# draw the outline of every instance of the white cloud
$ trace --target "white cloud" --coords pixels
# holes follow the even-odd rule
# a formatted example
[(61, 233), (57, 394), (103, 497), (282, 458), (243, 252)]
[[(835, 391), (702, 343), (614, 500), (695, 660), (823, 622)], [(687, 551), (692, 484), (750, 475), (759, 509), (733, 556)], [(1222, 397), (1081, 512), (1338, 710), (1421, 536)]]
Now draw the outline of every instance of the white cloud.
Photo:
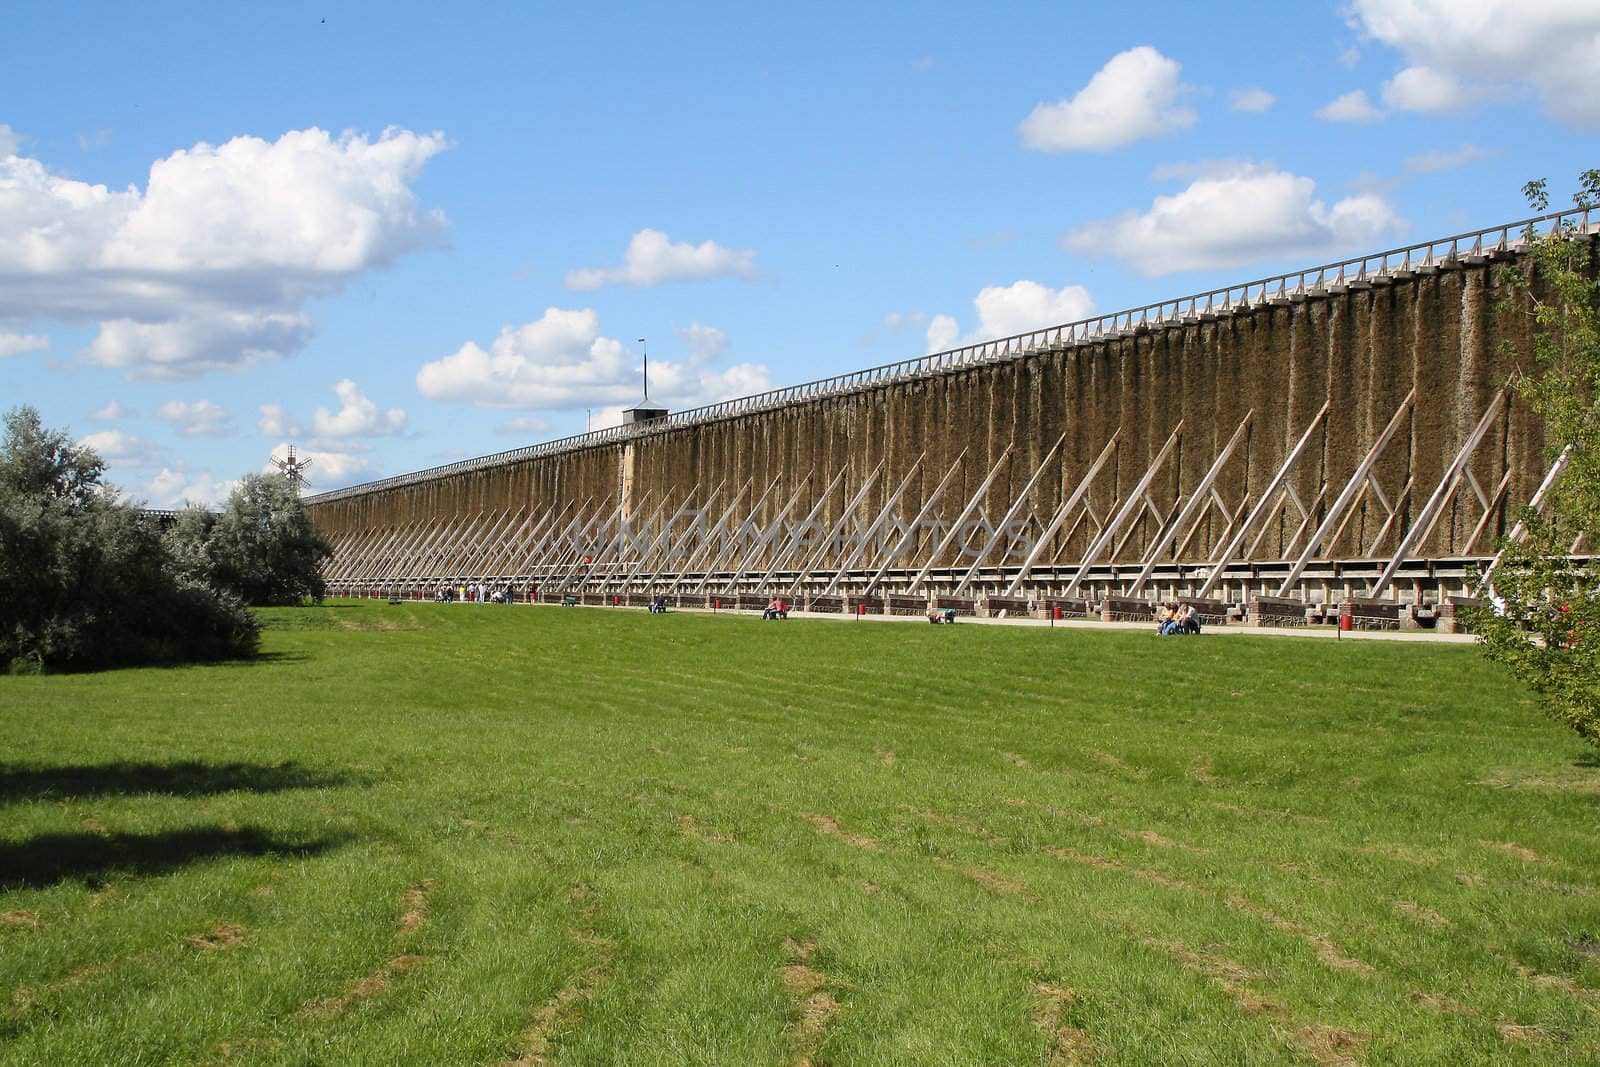
[(184, 315), (165, 322), (144, 322), (123, 318), (101, 322), (99, 333), (83, 351), (86, 358), (97, 365), (128, 370), (130, 379), (153, 381), (181, 381), (214, 371), (243, 369), (290, 355), (304, 346), (314, 332), (309, 316), (299, 313), (263, 313), (217, 309), (197, 316)]
[(1352, 0), (1352, 23), (1368, 36), (1401, 52), (1411, 68), (1427, 68), (1438, 77), (1531, 88), (1549, 116), (1578, 129), (1600, 129), (1600, 94), (1593, 89), (1600, 80), (1600, 0)]
[(1082, 286), (1066, 286), (1057, 290), (1025, 278), (1007, 286), (987, 286), (973, 299), (978, 315), (978, 326), (964, 337), (959, 337), (958, 321), (951, 316), (939, 315), (931, 322), (926, 336), (930, 352), (1020, 334), (1084, 319), (1094, 313), (1095, 305), (1088, 291)]
[(21, 138), (19, 134), (6, 124), (0, 124), (0, 159), (14, 157), (21, 144)]
[(1397, 110), (1424, 112), (1448, 112), (1460, 110), (1477, 100), (1481, 95), (1479, 91), (1465, 87), (1456, 77), (1422, 66), (1413, 66), (1402, 70), (1383, 86), (1383, 99), (1386, 105)]
[(343, 379), (332, 387), (341, 404), (340, 411), (331, 414), (326, 407), (318, 407), (313, 418), (313, 431), (320, 436), (337, 438), (393, 435), (404, 431), (407, 419), (406, 411), (394, 408), (383, 411), (367, 397), (353, 380)]
[(1167, 135), (1192, 125), (1196, 120), (1194, 111), (1177, 105), (1178, 96), (1188, 88), (1179, 81), (1180, 65), (1149, 46), (1139, 46), (1112, 57), (1072, 99), (1038, 105), (1019, 125), (1025, 147), (1048, 151), (1106, 151), (1141, 139)]
[(917, 328), (929, 320), (925, 312), (902, 313), (898, 312), (891, 312), (885, 315), (883, 322), (883, 330), (888, 333), (897, 333), (909, 331)]
[(238, 480), (218, 480), (208, 472), (191, 472), (186, 469), (164, 468), (143, 487), (142, 494), (152, 507), (179, 508), (191, 504), (215, 508), (224, 503), (236, 485)]
[(647, 228), (633, 235), (624, 256), (624, 265), (611, 268), (583, 268), (568, 272), (564, 281), (566, 288), (582, 291), (596, 290), (610, 284), (623, 284), (639, 287), (652, 286), (668, 282), (721, 277), (750, 278), (754, 276), (755, 251), (725, 248), (710, 240), (694, 245), (686, 242), (672, 243), (666, 233)]
[(1264, 112), (1270, 110), (1276, 101), (1275, 95), (1259, 87), (1230, 90), (1229, 97), (1231, 110), (1247, 112)]
[(498, 435), (523, 437), (547, 435), (553, 428), (553, 423), (547, 419), (535, 416), (517, 416), (502, 422), (496, 426), (495, 431)]
[(106, 430), (87, 435), (79, 439), (77, 444), (91, 448), (109, 465), (130, 468), (143, 468), (155, 466), (159, 461), (160, 451), (153, 442), (119, 430)]
[(114, 421), (135, 416), (139, 413), (127, 407), (114, 398), (102, 407), (92, 412), (87, 416), (90, 420), (99, 422)]
[[(418, 392), (428, 399), (466, 403), (487, 408), (566, 410), (633, 403), (641, 398), (640, 364), (621, 342), (601, 335), (598, 317), (592, 309), (570, 310), (551, 307), (538, 320), (516, 327), (505, 327), (487, 351), (470, 340), (450, 356), (424, 364), (417, 373)], [(766, 366), (744, 363), (718, 369), (707, 359), (693, 354), (682, 361), (650, 360), (650, 398), (676, 408), (690, 407), (765, 390), (771, 386)]]
[(704, 361), (716, 361), (727, 347), (728, 341), (726, 332), (716, 327), (704, 325), (696, 321), (684, 327), (674, 325), (673, 330), (694, 358)]
[(113, 189), (52, 174), (41, 161), (12, 154), (0, 158), (0, 318), (101, 324), (101, 333), (84, 353), (91, 362), (126, 369), (131, 377), (176, 380), (289, 355), (307, 342), (312, 328), (301, 308), (311, 298), (330, 295), (363, 272), (384, 268), (409, 251), (443, 242), (447, 226), (441, 214), (420, 209), (410, 186), (427, 160), (446, 146), (442, 135), (389, 130), (376, 139), (348, 133), (336, 138), (314, 128), (285, 133), (275, 142), (240, 136), (217, 146), (202, 143), (152, 163), (146, 188)]
[(1328, 121), (1362, 123), (1371, 123), (1384, 119), (1384, 113), (1373, 105), (1364, 90), (1355, 90), (1338, 97), (1314, 113), (1317, 118)]
[(941, 314), (935, 316), (930, 322), (926, 333), (927, 349), (929, 353), (944, 351), (958, 347), (960, 336), (959, 322), (951, 316)]
[(1457, 151), (1448, 153), (1436, 151), (1427, 152), (1407, 158), (1405, 162), (1405, 170), (1411, 174), (1428, 173), (1454, 169), (1488, 157), (1494, 153), (1471, 144), (1464, 144)]
[(227, 436), (233, 431), (228, 425), (232, 417), (224, 407), (208, 400), (200, 400), (194, 402), (170, 401), (157, 408), (154, 413), (157, 418), (173, 424), (178, 433), (185, 437), (204, 436)]
[[(297, 445), (295, 450), (298, 461), (310, 461), (306, 476), (308, 484), (315, 489), (329, 490), (375, 476), (378, 472), (371, 456), (359, 448), (305, 448)], [(278, 472), (273, 461), (287, 458), (289, 443), (283, 440), (271, 449), (270, 460), (260, 469), (265, 473)]]
[(282, 404), (260, 404), (260, 416), (256, 424), (258, 432), (265, 437), (287, 437), (298, 436), (303, 432), (302, 428), (293, 422)]
[(1189, 270), (1236, 267), (1258, 260), (1291, 256), (1317, 256), (1357, 250), (1404, 229), (1404, 222), (1385, 199), (1371, 192), (1346, 198), (1331, 205), (1315, 198), (1315, 181), (1267, 165), (1243, 166), (1231, 175), (1201, 178), (1177, 195), (1158, 197), (1146, 213), (1133, 212), (1077, 228), (1064, 238), (1064, 247), (1085, 255), (1122, 259), (1146, 276)]
[(1237, 173), (1240, 169), (1252, 166), (1251, 161), (1239, 159), (1215, 159), (1198, 161), (1164, 163), (1156, 165), (1151, 174), (1152, 180), (1157, 182), (1174, 181), (1192, 181), (1197, 178), (1220, 177), (1227, 177)]
[(49, 336), (38, 334), (23, 334), (0, 331), (0, 359), (33, 352), (48, 351), (52, 345)]

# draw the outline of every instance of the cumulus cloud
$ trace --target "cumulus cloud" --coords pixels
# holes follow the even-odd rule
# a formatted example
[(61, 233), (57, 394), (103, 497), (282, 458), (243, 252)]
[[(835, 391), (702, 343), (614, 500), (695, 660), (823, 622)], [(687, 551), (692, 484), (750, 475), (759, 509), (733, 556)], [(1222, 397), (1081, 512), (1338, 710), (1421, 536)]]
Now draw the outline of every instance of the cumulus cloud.
[(51, 346), (50, 337), (39, 334), (24, 334), (0, 331), (0, 359), (23, 354), (49, 350)]
[(1156, 198), (1149, 211), (1131, 213), (1079, 227), (1064, 237), (1064, 247), (1084, 255), (1122, 259), (1147, 277), (1179, 271), (1235, 267), (1263, 259), (1290, 256), (1318, 256), (1356, 250), (1403, 231), (1405, 224), (1386, 200), (1373, 192), (1352, 196), (1330, 205), (1315, 197), (1316, 182), (1266, 164), (1242, 167), (1230, 175), (1200, 178), (1178, 194)]
[[(329, 490), (373, 477), (379, 473), (371, 455), (361, 446), (347, 446), (343, 448), (313, 446), (308, 448), (297, 445), (295, 449), (297, 459), (311, 463), (306, 475), (308, 484), (318, 489)], [(270, 460), (261, 468), (263, 473), (278, 472), (275, 462), (287, 458), (290, 442), (280, 441), (270, 450)]]
[(78, 440), (77, 445), (89, 447), (109, 465), (130, 468), (146, 468), (154, 466), (159, 462), (160, 451), (153, 442), (119, 430), (107, 430), (86, 435)]
[(179, 434), (186, 437), (205, 436), (227, 436), (233, 432), (229, 424), (232, 416), (224, 407), (208, 400), (200, 400), (194, 402), (170, 401), (157, 408), (155, 414), (157, 418), (172, 424)]
[(502, 422), (496, 426), (495, 431), (498, 435), (523, 437), (547, 435), (553, 428), (553, 423), (547, 419), (535, 416), (517, 416)]
[[(602, 336), (598, 316), (592, 309), (570, 310), (551, 307), (536, 321), (503, 329), (487, 350), (471, 340), (450, 355), (423, 365), (416, 375), (418, 391), (425, 398), (491, 408), (567, 410), (634, 403), (642, 396), (639, 362), (619, 340)], [(746, 362), (718, 369), (709, 359), (692, 351), (686, 360), (650, 360), (650, 398), (679, 409), (761, 391), (771, 387), (767, 367)], [(703, 340), (715, 336), (702, 327), (693, 335)], [(726, 338), (716, 344), (719, 353)]]
[(90, 420), (101, 422), (115, 421), (126, 418), (136, 416), (138, 412), (127, 407), (117, 400), (113, 399), (100, 408), (92, 412), (87, 416)]
[(242, 136), (216, 146), (202, 143), (151, 164), (146, 188), (117, 190), (53, 174), (41, 161), (9, 153), (0, 161), (0, 318), (102, 324), (84, 355), (92, 362), (127, 370), (130, 377), (175, 380), (281, 357), (305, 345), (312, 331), (302, 307), (309, 299), (330, 295), (364, 272), (385, 268), (408, 252), (442, 242), (447, 228), (442, 214), (421, 210), (410, 187), (426, 161), (446, 146), (442, 135), (389, 130), (376, 139), (351, 133), (336, 137), (314, 128), (286, 133), (273, 142)]
[(407, 421), (406, 411), (398, 408), (382, 410), (368, 398), (352, 379), (343, 379), (332, 387), (342, 406), (337, 412), (330, 412), (326, 407), (318, 407), (313, 418), (313, 432), (319, 436), (336, 438), (393, 435), (403, 431)]
[(1094, 314), (1095, 304), (1088, 291), (1083, 286), (1070, 286), (1054, 289), (1025, 278), (1007, 286), (989, 286), (982, 289), (973, 300), (979, 318), (976, 328), (964, 337), (960, 337), (958, 320), (948, 315), (937, 315), (927, 330), (928, 351), (933, 352), (977, 342), (1021, 334), (1086, 318)]
[(1180, 65), (1149, 46), (1139, 46), (1112, 57), (1072, 99), (1039, 104), (1019, 125), (1025, 147), (1047, 151), (1107, 151), (1141, 139), (1164, 136), (1192, 125), (1196, 120), (1195, 112), (1176, 103), (1187, 87), (1180, 82)]
[(1315, 112), (1315, 117), (1328, 121), (1359, 123), (1370, 123), (1378, 121), (1384, 117), (1384, 113), (1373, 105), (1364, 90), (1355, 90), (1336, 98)]
[(283, 405), (272, 403), (260, 405), (260, 416), (256, 424), (258, 432), (265, 437), (282, 437), (299, 436), (303, 430), (294, 423)]
[(1429, 173), (1454, 169), (1488, 157), (1494, 153), (1472, 144), (1464, 144), (1454, 152), (1431, 151), (1407, 158), (1405, 162), (1405, 169), (1409, 174)]
[(1465, 82), (1531, 88), (1548, 116), (1579, 129), (1600, 129), (1600, 94), (1593, 90), (1600, 78), (1600, 0), (1352, 0), (1352, 23), (1369, 37), (1401, 52), (1412, 70), (1427, 70), (1427, 75), (1397, 75), (1396, 107), (1457, 100), (1444, 87)]
[(709, 239), (696, 246), (687, 242), (672, 243), (666, 233), (647, 228), (633, 235), (625, 252), (623, 265), (619, 267), (578, 269), (569, 272), (563, 281), (567, 288), (580, 291), (596, 290), (612, 284), (646, 287), (676, 281), (721, 277), (752, 278), (755, 272), (754, 263), (755, 251), (726, 248)]
[(909, 313), (891, 312), (885, 315), (883, 322), (883, 330), (888, 333), (897, 333), (904, 332), (918, 328), (928, 321), (928, 316), (923, 312), (913, 312)]
[(1259, 87), (1230, 90), (1229, 101), (1232, 110), (1258, 113), (1270, 110), (1277, 98), (1271, 93)]
[(98, 334), (82, 352), (89, 361), (101, 366), (129, 370), (132, 378), (151, 381), (181, 381), (214, 371), (243, 369), (289, 355), (303, 347), (314, 331), (309, 317), (301, 313), (267, 313), (215, 309), (195, 315), (181, 313), (171, 321), (145, 322), (125, 318), (103, 321)]
[(193, 472), (183, 468), (163, 467), (142, 489), (142, 495), (152, 507), (179, 508), (192, 504), (212, 508), (218, 507), (225, 501), (237, 484), (237, 480), (218, 480), (208, 472)]
[(727, 333), (716, 327), (704, 325), (696, 321), (686, 326), (673, 326), (675, 333), (694, 358), (704, 361), (714, 361), (720, 358), (728, 343)]
[(1482, 92), (1465, 86), (1454, 76), (1424, 66), (1413, 66), (1402, 70), (1383, 86), (1383, 102), (1392, 109), (1419, 112), (1449, 112), (1461, 110), (1477, 100)]

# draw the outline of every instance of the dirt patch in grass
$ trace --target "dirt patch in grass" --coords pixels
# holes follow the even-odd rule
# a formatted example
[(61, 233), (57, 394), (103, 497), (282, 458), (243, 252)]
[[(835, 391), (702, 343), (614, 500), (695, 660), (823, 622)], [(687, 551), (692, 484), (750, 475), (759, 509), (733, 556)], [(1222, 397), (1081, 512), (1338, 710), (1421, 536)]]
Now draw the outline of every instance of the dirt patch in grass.
[(322, 1021), (335, 1019), (352, 1006), (379, 996), (386, 991), (393, 976), (412, 969), (425, 961), (426, 957), (418, 955), (401, 955), (391, 958), (371, 974), (347, 982), (340, 994), (308, 1001), (302, 1005), (300, 1014), (305, 1017)]
[(818, 1067), (813, 1058), (814, 1052), (840, 1008), (837, 1001), (827, 990), (828, 976), (810, 967), (816, 948), (815, 942), (800, 942), (789, 938), (784, 945), (786, 957), (791, 961), (780, 968), (780, 978), (793, 1006), (796, 1017), (788, 1028), (791, 1044), (790, 1067)]
[(1077, 996), (1076, 989), (1056, 987), (1041, 983), (1033, 983), (1030, 988), (1037, 1000), (1031, 1018), (1047, 1035), (1049, 1059), (1045, 1062), (1052, 1067), (1072, 1067), (1093, 1062), (1102, 1052), (1085, 1031), (1061, 1020), (1066, 1008)]
[(1436, 867), (1439, 861), (1437, 856), (1407, 846), (1394, 844), (1375, 844), (1362, 847), (1358, 850), (1365, 854), (1381, 856), (1424, 867)]
[(1233, 893), (1227, 900), (1229, 907), (1261, 919), (1276, 929), (1300, 938), (1313, 948), (1319, 961), (1332, 969), (1350, 972), (1373, 973), (1374, 969), (1370, 964), (1345, 954), (1324, 934), (1312, 931), (1297, 921), (1280, 916), (1265, 907)]
[(1044, 849), (1047, 853), (1063, 860), (1082, 864), (1104, 870), (1112, 870), (1125, 873), (1163, 887), (1197, 893), (1202, 891), (1196, 886), (1155, 871), (1127, 866), (1123, 861), (1080, 852), (1066, 847), (1053, 847)]
[(1515, 842), (1498, 842), (1483, 840), (1478, 843), (1529, 863), (1545, 862), (1545, 858), (1533, 850)]
[[(598, 950), (598, 961), (555, 993), (551, 998), (534, 1010), (530, 1025), (524, 1032), (521, 1052), (506, 1063), (518, 1067), (541, 1067), (546, 1063), (553, 1041), (563, 1032), (575, 1025), (582, 1013), (583, 1004), (589, 1000), (607, 983), (614, 950), (611, 941), (598, 932), (593, 923), (599, 908), (591, 902), (579, 911), (584, 923), (570, 932), (574, 940)], [(570, 898), (580, 904), (591, 899), (591, 891), (586, 885), (573, 886)]]
[(1004, 896), (1014, 896), (1035, 902), (1039, 898), (1034, 894), (1020, 881), (975, 865), (959, 865), (935, 856), (932, 863), (942, 869), (955, 871), (993, 893)]
[(689, 836), (706, 843), (727, 844), (734, 842), (732, 837), (711, 831), (691, 815), (685, 814), (677, 817), (675, 824), (682, 832)]
[(396, 938), (403, 938), (414, 933), (427, 925), (430, 918), (430, 913), (428, 897), (433, 885), (432, 880), (426, 880), (407, 889), (404, 899), (405, 909), (400, 918)]
[(1211, 850), (1190, 845), (1168, 838), (1156, 832), (1147, 830), (1126, 831), (1128, 836), (1157, 847), (1175, 849), (1195, 854), (1209, 854)]
[(1446, 927), (1451, 925), (1450, 921), (1444, 916), (1433, 910), (1410, 901), (1398, 900), (1392, 903), (1397, 912), (1407, 917), (1433, 927)]
[(1447, 1014), (1471, 1014), (1470, 1010), (1459, 1002), (1446, 995), (1421, 991), (1412, 991), (1407, 995), (1410, 1001), (1420, 1006), (1436, 1012)]
[(1486, 880), (1483, 876), (1469, 872), (1455, 872), (1455, 878), (1459, 884), (1469, 887), (1480, 887), (1485, 884)]
[(1528, 1026), (1505, 1022), (1497, 1024), (1496, 1029), (1501, 1041), (1508, 1045), (1513, 1045), (1537, 1043), (1545, 1041), (1550, 1035), (1539, 1026)]
[(1317, 874), (1298, 864), (1288, 861), (1282, 861), (1272, 865), (1278, 870), (1298, 875), (1318, 884), (1329, 887), (1334, 887), (1339, 884), (1336, 880)]
[(1232, 780), (1216, 776), (1214, 772), (1214, 758), (1208, 753), (1203, 753), (1197, 760), (1194, 766), (1189, 773), (1193, 780), (1207, 786), (1231, 786), (1235, 784)]
[(1362, 1062), (1361, 1055), (1370, 1039), (1370, 1034), (1350, 1031), (1325, 1025), (1315, 1024), (1296, 1029), (1288, 1035), (1289, 1043), (1302, 1053), (1325, 1067), (1356, 1067)]
[(1251, 984), (1261, 981), (1263, 976), (1242, 964), (1219, 954), (1192, 949), (1181, 942), (1145, 936), (1143, 942), (1168, 954), (1184, 969), (1207, 978), (1245, 1015), (1287, 1020), (1290, 1010), (1280, 1001), (1254, 988)]
[(836, 819), (829, 816), (813, 813), (800, 813), (802, 817), (819, 831), (825, 834), (839, 838), (856, 847), (871, 851), (877, 851), (879, 846), (872, 838), (847, 832)]
[(954, 828), (975, 837), (986, 839), (994, 837), (993, 833), (985, 827), (971, 820), (919, 808), (909, 805), (900, 805), (901, 810), (908, 812), (925, 821)]
[(237, 948), (245, 944), (246, 927), (236, 923), (221, 923), (208, 932), (189, 935), (184, 939), (187, 944), (203, 951), (213, 951)]
[(1009, 752), (1002, 752), (1001, 755), (1010, 763), (1018, 768), (1027, 769), (1031, 768), (1030, 762), (1017, 753)]
[(17, 927), (40, 928), (43, 924), (42, 920), (33, 912), (23, 909), (5, 911), (0, 917), (0, 925)]
[(893, 766), (896, 762), (896, 755), (892, 750), (882, 749), (876, 749), (875, 752), (882, 763), (886, 766)]

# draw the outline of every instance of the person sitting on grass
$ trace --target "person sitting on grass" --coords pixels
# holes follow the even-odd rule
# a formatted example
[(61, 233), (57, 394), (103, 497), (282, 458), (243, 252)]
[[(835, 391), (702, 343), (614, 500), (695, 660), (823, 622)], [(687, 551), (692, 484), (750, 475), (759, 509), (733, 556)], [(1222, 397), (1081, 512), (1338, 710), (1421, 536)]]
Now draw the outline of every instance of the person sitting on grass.
[(1199, 614), (1193, 605), (1183, 603), (1179, 605), (1176, 625), (1174, 631), (1178, 634), (1198, 634), (1200, 630)]
[(788, 605), (779, 597), (774, 597), (763, 612), (763, 620), (772, 620), (787, 619)]
[(667, 613), (666, 595), (657, 595), (650, 604), (648, 610), (652, 613)]
[(1174, 606), (1169, 603), (1162, 603), (1157, 606), (1155, 614), (1158, 635), (1167, 635), (1171, 633), (1175, 614)]

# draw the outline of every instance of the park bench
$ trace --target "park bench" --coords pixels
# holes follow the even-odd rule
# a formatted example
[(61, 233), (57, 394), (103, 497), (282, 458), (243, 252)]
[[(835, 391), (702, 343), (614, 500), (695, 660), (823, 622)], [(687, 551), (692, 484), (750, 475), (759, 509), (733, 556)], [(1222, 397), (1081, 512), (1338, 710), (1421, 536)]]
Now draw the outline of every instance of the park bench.
[(1147, 622), (1154, 623), (1156, 606), (1154, 602), (1133, 598), (1116, 598), (1108, 597), (1100, 604), (1100, 618), (1106, 622)]
[(1349, 614), (1352, 629), (1377, 630), (1397, 630), (1402, 628), (1403, 620), (1411, 618), (1410, 606), (1388, 601), (1357, 599), (1346, 600), (1340, 607), (1341, 614)]
[(1088, 617), (1095, 617), (1098, 613), (1093, 602), (1088, 599), (1056, 599), (1047, 601), (1046, 606), (1047, 614), (1052, 614), (1058, 610), (1061, 618)]
[(834, 596), (816, 596), (808, 599), (805, 611), (813, 613), (840, 613), (844, 611), (845, 607), (843, 598)]

